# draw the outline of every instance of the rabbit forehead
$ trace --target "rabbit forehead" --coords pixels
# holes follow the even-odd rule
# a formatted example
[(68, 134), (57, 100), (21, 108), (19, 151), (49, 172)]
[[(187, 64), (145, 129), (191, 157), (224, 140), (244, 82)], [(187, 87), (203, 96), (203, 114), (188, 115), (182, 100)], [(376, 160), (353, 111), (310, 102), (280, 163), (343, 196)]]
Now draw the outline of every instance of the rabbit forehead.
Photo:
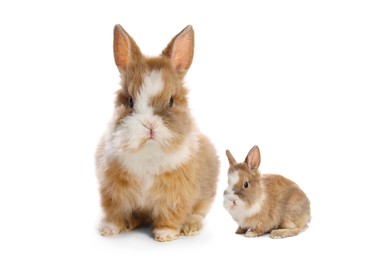
[(245, 163), (239, 163), (230, 167), (228, 173), (230, 179), (231, 177), (234, 181), (235, 179), (237, 184), (241, 177), (243, 179), (246, 178), (250, 178), (250, 171)]
[(144, 76), (140, 91), (140, 94), (145, 95), (148, 97), (152, 97), (160, 93), (164, 88), (164, 84), (162, 74), (162, 70), (151, 70)]
[(140, 113), (152, 113), (152, 110), (150, 106), (150, 100), (155, 96), (162, 92), (164, 89), (164, 82), (162, 72), (161, 70), (152, 70), (145, 74), (139, 90), (137, 94), (137, 97), (135, 101), (135, 110)]
[(126, 92), (131, 96), (136, 97), (142, 92), (147, 92), (155, 95), (164, 90), (166, 84), (172, 83), (177, 76), (174, 70), (173, 70), (171, 62), (169, 60), (159, 57), (144, 57), (135, 65), (130, 67), (125, 73), (121, 75), (122, 77), (121, 85), (124, 87)]
[(228, 180), (229, 187), (233, 187), (237, 184), (239, 183), (240, 178), (239, 171), (235, 170), (230, 172), (229, 171)]

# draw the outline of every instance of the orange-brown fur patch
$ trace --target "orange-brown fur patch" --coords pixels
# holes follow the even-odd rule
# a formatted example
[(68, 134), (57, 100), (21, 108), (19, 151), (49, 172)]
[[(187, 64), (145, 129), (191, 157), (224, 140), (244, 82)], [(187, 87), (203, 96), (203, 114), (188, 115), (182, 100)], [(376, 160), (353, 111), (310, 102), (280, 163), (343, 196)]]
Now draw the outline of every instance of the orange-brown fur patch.
[(267, 197), (266, 201), (263, 205), (262, 211), (268, 212), (264, 214), (254, 216), (248, 220), (248, 226), (254, 227), (262, 233), (270, 232), (271, 230), (297, 227), (299, 231), (305, 227), (310, 220), (310, 203), (303, 191), (293, 182), (280, 175), (266, 175), (266, 178), (262, 178), (261, 180), (264, 184), (267, 193)]

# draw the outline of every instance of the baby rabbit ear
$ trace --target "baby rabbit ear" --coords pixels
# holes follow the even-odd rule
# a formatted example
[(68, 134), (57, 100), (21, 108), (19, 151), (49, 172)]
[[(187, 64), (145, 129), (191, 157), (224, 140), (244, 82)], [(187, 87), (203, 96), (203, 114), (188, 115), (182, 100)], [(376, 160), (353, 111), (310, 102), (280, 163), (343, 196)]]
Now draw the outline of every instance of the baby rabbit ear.
[(231, 154), (229, 150), (226, 150), (226, 154), (230, 165), (232, 165), (236, 164), (236, 161), (232, 154)]
[(114, 43), (113, 45), (115, 62), (119, 70), (122, 71), (126, 69), (130, 62), (134, 62), (142, 55), (139, 48), (135, 42), (121, 26), (121, 25), (117, 24), (114, 28)]
[(261, 160), (260, 151), (258, 146), (256, 144), (249, 152), (245, 160), (245, 163), (249, 166), (250, 170), (257, 170), (259, 167)]
[(180, 74), (185, 74), (190, 67), (193, 59), (194, 51), (194, 31), (191, 25), (186, 26), (180, 33), (175, 36), (163, 51), (162, 55), (171, 59), (176, 70)]

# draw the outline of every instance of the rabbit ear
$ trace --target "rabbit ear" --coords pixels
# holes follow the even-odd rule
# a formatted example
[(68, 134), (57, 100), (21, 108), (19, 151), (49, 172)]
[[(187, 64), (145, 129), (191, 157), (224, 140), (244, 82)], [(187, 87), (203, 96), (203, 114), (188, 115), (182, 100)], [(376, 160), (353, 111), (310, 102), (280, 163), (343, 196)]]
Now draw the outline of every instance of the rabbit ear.
[(114, 43), (113, 45), (115, 62), (119, 70), (121, 71), (125, 70), (130, 63), (135, 61), (141, 57), (141, 53), (139, 48), (135, 42), (118, 23), (114, 28)]
[(170, 58), (177, 72), (181, 74), (185, 74), (190, 67), (193, 59), (194, 49), (194, 31), (191, 25), (186, 26), (180, 33), (175, 36), (163, 51), (162, 54), (164, 56)]
[(259, 148), (256, 144), (249, 152), (245, 160), (245, 163), (249, 166), (250, 170), (257, 170), (259, 167), (261, 161), (261, 157)]
[(226, 150), (226, 154), (230, 165), (232, 165), (236, 164), (236, 161), (232, 154), (231, 154), (229, 150)]

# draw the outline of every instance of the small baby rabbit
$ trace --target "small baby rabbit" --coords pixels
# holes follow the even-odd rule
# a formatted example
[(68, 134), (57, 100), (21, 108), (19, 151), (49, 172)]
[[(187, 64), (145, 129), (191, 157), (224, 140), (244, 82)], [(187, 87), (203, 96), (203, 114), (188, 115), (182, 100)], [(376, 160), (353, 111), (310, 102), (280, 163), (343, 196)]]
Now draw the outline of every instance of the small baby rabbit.
[(214, 146), (198, 129), (190, 113), (187, 95), (188, 91), (184, 84), (184, 77), (192, 62), (194, 49), (194, 31), (189, 25), (173, 38), (159, 56), (155, 57), (144, 56), (135, 42), (120, 25), (116, 25), (114, 31), (114, 56), (121, 78), (121, 88), (117, 93), (113, 118), (99, 144), (96, 154), (96, 167), (100, 188), (101, 203), (105, 215), (99, 230), (102, 235), (108, 236), (131, 230), (143, 224), (149, 224), (153, 226), (154, 239), (158, 241), (169, 241), (177, 239), (179, 235), (194, 235), (201, 229), (203, 220), (210, 208), (216, 192), (217, 177), (219, 172), (219, 161)]
[(261, 160), (259, 146), (254, 146), (249, 152), (244, 163), (237, 163), (231, 153), (227, 149), (226, 153), (230, 166), (228, 173), (228, 187), (224, 192), (224, 206), (238, 224), (237, 234), (245, 234), (246, 237), (256, 237), (270, 232), (270, 238), (283, 238), (297, 235), (310, 221), (310, 202), (303, 191), (293, 182), (279, 175), (270, 174), (262, 175), (258, 170)]

